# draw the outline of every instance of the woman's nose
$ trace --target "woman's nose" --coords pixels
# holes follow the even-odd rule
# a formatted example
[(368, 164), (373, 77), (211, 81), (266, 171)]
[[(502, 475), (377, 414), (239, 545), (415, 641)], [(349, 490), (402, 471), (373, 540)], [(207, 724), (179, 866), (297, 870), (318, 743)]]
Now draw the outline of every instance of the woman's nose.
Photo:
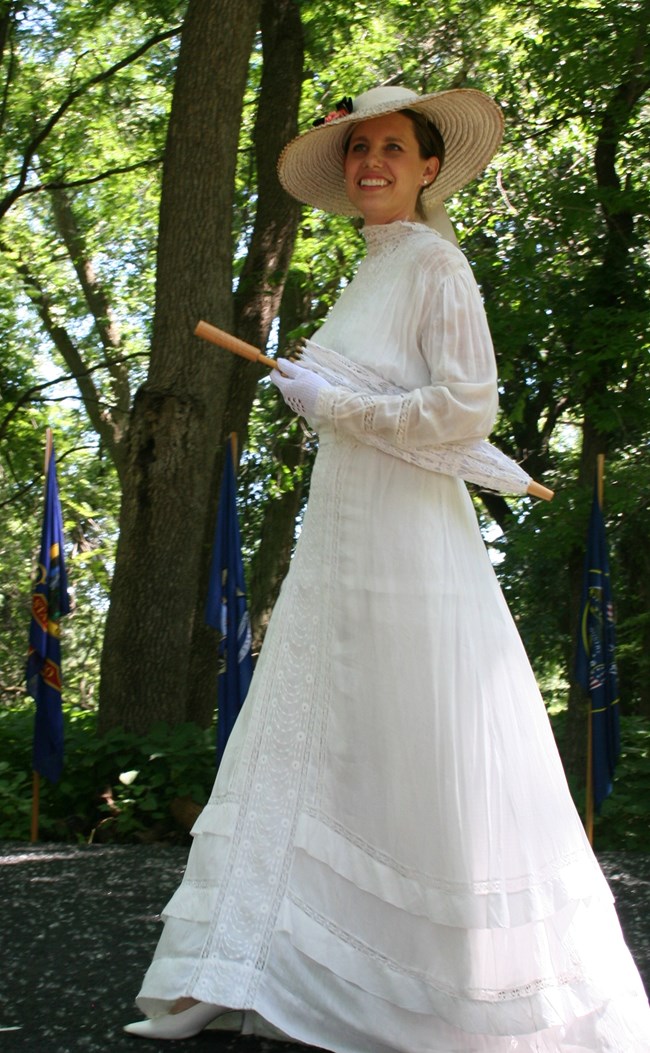
[(380, 151), (376, 148), (370, 147), (366, 155), (366, 165), (369, 167), (378, 167), (381, 163), (381, 158)]

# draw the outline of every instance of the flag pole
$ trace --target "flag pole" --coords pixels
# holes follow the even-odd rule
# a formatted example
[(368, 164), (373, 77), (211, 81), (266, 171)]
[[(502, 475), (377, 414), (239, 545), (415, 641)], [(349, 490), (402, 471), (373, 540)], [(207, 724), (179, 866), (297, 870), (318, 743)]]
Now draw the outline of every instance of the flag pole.
[(588, 703), (587, 738), (587, 757), (586, 788), (585, 829), (589, 843), (593, 848), (594, 830), (594, 798), (593, 775), (593, 722), (591, 697)]
[[(40, 773), (33, 769), (32, 794), (31, 827), (31, 843), (38, 842), (39, 824), (40, 798)], [(46, 431), (44, 465), (44, 470), (45, 486), (47, 486), (47, 479), (53, 443), (52, 430), (49, 426)]]
[[(594, 793), (593, 770), (593, 708), (590, 696), (588, 708), (587, 733), (587, 757), (586, 790), (585, 828), (589, 843), (593, 848), (594, 836)], [(605, 458), (604, 454), (597, 454), (597, 495), (599, 507), (603, 509), (604, 487), (604, 464)]]
[(33, 770), (32, 791), (31, 831), (30, 839), (32, 844), (38, 841), (39, 823), (40, 787), (40, 774), (35, 770)]

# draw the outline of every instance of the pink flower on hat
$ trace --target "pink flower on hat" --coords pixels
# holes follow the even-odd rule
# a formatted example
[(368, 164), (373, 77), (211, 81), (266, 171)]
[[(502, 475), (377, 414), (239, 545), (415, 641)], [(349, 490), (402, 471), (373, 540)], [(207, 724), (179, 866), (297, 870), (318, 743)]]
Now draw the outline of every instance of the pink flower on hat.
[(349, 97), (345, 97), (337, 103), (336, 108), (324, 117), (319, 118), (313, 121), (313, 126), (315, 127), (327, 124), (333, 121), (352, 113), (352, 99)]

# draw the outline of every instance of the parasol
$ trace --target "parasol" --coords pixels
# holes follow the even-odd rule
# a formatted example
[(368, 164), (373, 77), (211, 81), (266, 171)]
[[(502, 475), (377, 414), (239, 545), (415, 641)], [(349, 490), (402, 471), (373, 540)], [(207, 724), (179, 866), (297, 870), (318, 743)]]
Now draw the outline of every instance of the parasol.
[[(459, 477), (484, 489), (502, 493), (534, 496), (550, 501), (554, 495), (553, 491), (536, 482), (514, 461), (487, 440), (475, 440), (440, 444), (412, 449), (403, 449), (377, 436), (370, 435), (365, 439), (368, 443), (385, 452), (431, 471)], [(376, 373), (347, 359), (330, 349), (321, 347), (313, 341), (306, 340), (299, 356), (299, 363), (313, 370), (334, 385), (358, 392), (377, 394), (405, 394), (404, 389), (391, 384)], [(200, 321), (195, 328), (196, 335), (234, 353), (272, 368), (278, 368), (276, 361), (266, 356), (258, 349), (204, 321)]]

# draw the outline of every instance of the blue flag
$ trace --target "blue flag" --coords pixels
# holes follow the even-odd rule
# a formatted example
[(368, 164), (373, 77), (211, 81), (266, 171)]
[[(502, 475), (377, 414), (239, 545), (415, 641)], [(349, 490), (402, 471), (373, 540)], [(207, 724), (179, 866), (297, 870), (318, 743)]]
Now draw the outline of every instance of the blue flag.
[(247, 694), (253, 672), (251, 631), (247, 608), (246, 591), (236, 504), (236, 482), (230, 443), (226, 453), (210, 575), (206, 613), (206, 622), (220, 631), (217, 697), (218, 701), (217, 744), (217, 761), (221, 760), (228, 739)]
[(604, 521), (596, 487), (592, 505), (586, 554), (575, 672), (577, 680), (590, 698), (592, 727), (593, 791), (595, 811), (599, 812), (603, 801), (611, 794), (615, 767), (620, 751), (619, 707), (617, 668), (615, 654), (615, 628)]
[(64, 543), (61, 512), (57, 485), (54, 449), (52, 449), (47, 472), (45, 504), (38, 572), (33, 589), (31, 618), (26, 676), (27, 692), (36, 700), (36, 710), (33, 743), (33, 769), (53, 783), (59, 780), (63, 766), (63, 735), (60, 619), (70, 611), (67, 579), (64, 561)]

